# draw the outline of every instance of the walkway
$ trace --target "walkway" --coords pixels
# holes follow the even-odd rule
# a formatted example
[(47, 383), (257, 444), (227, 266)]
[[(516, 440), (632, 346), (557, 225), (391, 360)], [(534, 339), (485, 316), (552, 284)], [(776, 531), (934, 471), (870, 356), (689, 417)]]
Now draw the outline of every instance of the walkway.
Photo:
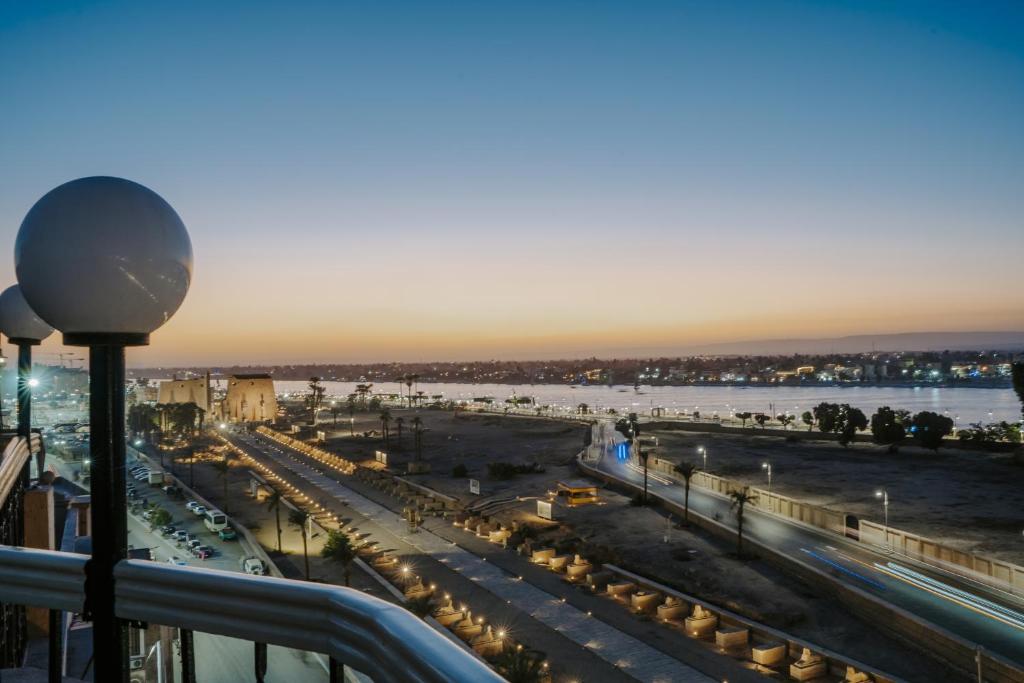
[(288, 454), (276, 443), (244, 439), (248, 445), (255, 447), (279, 464), (289, 469), (312, 485), (343, 501), (356, 512), (379, 525), (404, 542), (458, 572), (500, 598), (512, 604), (637, 680), (653, 683), (670, 683), (709, 682), (714, 680), (682, 662), (595, 618), (554, 596), (501, 570), (493, 564), (422, 528), (418, 533), (409, 533), (407, 525), (397, 514), (357, 493)]

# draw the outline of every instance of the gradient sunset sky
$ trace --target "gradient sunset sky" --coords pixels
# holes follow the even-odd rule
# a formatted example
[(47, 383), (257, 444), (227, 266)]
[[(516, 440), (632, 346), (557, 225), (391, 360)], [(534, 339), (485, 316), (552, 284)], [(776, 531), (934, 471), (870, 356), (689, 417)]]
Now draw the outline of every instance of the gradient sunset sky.
[[(126, 177), (149, 186), (174, 205), (190, 230), (196, 259), (193, 288), (177, 316), (128, 358), (131, 365), (649, 355), (704, 342), (935, 330), (1022, 330), (1024, 322), (1024, 3), (872, 1), (828, 2), (613, 2), (154, 2), (2, 3), (0, 12), (0, 247), (10, 250), (24, 214), (48, 189), (76, 177), (101, 174)], [(14, 282), (13, 255), (0, 260), (0, 285)]]

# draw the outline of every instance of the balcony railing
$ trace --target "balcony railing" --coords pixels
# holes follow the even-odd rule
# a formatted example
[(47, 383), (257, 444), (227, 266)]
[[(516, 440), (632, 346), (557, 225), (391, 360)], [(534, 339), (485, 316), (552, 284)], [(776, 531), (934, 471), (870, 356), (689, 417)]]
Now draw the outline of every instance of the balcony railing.
[[(407, 610), (356, 590), (320, 584), (126, 559), (116, 566), (116, 615), (121, 618), (321, 653), (384, 683), (495, 683), (504, 680), (479, 659), (460, 648)], [(80, 612), (84, 601), (85, 555), (0, 546), (0, 602)]]

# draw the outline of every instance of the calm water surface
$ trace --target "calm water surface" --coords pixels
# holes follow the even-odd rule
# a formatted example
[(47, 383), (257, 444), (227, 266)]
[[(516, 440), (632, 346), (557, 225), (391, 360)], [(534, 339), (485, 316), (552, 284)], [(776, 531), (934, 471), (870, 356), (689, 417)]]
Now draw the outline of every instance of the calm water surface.
[[(531, 385), (420, 383), (417, 388), (428, 396), (441, 395), (450, 400), (469, 399), (488, 396), (500, 401), (513, 395), (535, 397), (539, 404), (572, 407), (585, 403), (595, 410), (614, 408), (619, 411), (649, 412), (652, 407), (661, 407), (667, 412), (699, 410), (702, 415), (709, 416), (716, 412), (723, 417), (729, 416), (731, 411), (770, 412), (772, 403), (776, 413), (783, 411), (800, 414), (822, 401), (848, 403), (863, 410), (869, 416), (881, 405), (912, 411), (931, 410), (955, 418), (958, 426), (966, 426), (973, 422), (1012, 421), (1021, 420), (1021, 403), (1012, 389), (953, 388), (805, 387), (651, 387), (642, 386), (637, 393), (632, 387), (582, 386), (573, 389), (566, 385)], [(343, 398), (354, 391), (355, 383), (325, 382), (329, 396)], [(300, 381), (281, 381), (276, 383), (278, 392), (305, 392), (307, 383)], [(397, 393), (400, 385), (394, 382), (374, 384), (374, 392)]]

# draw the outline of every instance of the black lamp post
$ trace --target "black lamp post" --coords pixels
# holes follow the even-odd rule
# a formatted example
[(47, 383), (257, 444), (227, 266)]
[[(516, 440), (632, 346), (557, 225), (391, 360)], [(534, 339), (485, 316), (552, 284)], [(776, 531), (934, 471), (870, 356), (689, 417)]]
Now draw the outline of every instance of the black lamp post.
[(114, 574), (116, 565), (127, 557), (125, 470), (125, 347), (149, 344), (149, 334), (168, 320), (182, 303), (191, 281), (192, 252), (187, 230), (170, 205), (154, 192), (131, 181), (109, 177), (90, 177), (69, 182), (49, 192), (34, 205), (20, 226), (15, 249), (16, 271), (25, 299), (41, 318), (63, 332), (65, 345), (89, 346), (90, 374), (90, 422), (92, 557), (87, 567), (86, 613), (93, 623), (94, 680), (127, 683), (129, 677), (127, 624), (116, 617)]
[[(32, 388), (36, 381), (32, 377), (32, 348), (53, 333), (53, 328), (39, 318), (26, 301), (18, 285), (12, 285), (0, 294), (0, 329), (18, 349), (17, 376), (17, 435), (29, 440), (31, 436), (31, 400)], [(28, 463), (23, 472), (23, 483), (27, 484), (30, 476)], [(37, 476), (42, 477), (43, 463), (41, 457), (37, 464)]]

